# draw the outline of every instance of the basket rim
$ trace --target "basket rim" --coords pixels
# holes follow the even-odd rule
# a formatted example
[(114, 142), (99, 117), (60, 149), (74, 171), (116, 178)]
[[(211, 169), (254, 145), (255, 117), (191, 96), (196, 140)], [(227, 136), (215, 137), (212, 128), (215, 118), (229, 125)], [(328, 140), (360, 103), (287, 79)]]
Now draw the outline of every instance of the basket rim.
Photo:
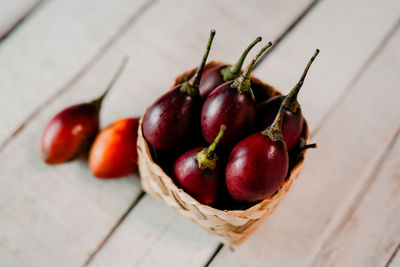
[[(158, 173), (162, 173), (161, 178), (176, 190), (184, 194), (186, 199), (193, 204), (202, 208), (203, 211), (208, 211), (207, 213), (218, 215), (224, 215), (227, 213), (234, 216), (239, 216), (245, 213), (253, 212), (257, 210), (261, 207), (274, 200), (279, 197), (278, 192), (291, 184), (299, 172), (304, 162), (307, 150), (304, 150), (300, 159), (292, 168), (288, 170), (289, 176), (282, 184), (278, 190), (271, 196), (257, 203), (246, 209), (234, 210), (226, 210), (218, 209), (208, 205), (204, 205), (191, 196), (181, 188), (178, 187), (170, 176), (164, 172), (164, 170), (153, 160), (147, 140), (143, 137), (142, 124), (144, 115), (142, 115), (139, 121), (138, 134), (138, 141), (137, 139), (138, 148), (144, 145), (144, 153), (148, 158), (151, 167), (156, 169)], [(251, 82), (268, 88), (276, 95), (282, 95), (282, 93), (270, 85), (263, 82), (251, 74)], [(170, 89), (174, 88), (177, 85), (186, 77), (194, 74), (197, 68), (185, 72), (178, 76), (170, 87)], [(306, 119), (304, 118), (303, 136), (307, 143), (309, 140), (309, 128)], [(205, 69), (206, 70), (219, 65), (225, 65), (229, 64), (221, 61), (211, 61), (206, 64)]]

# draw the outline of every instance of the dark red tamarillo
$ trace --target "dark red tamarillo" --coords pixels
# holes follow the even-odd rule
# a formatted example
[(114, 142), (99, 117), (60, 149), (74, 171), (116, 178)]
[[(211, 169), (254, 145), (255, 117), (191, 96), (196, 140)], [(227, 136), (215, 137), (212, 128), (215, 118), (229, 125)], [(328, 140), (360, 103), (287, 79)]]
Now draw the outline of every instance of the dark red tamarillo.
[(220, 85), (226, 82), (236, 79), (241, 73), (242, 66), (245, 59), (247, 55), (250, 51), (256, 44), (262, 40), (262, 37), (257, 37), (246, 49), (241, 56), (235, 65), (219, 65), (204, 71), (201, 77), (199, 88), (200, 95), (204, 100), (210, 92)]
[(221, 172), (222, 174), (222, 167), (215, 152), (216, 147), (219, 141), (222, 137), (224, 133), (225, 127), (223, 124), (220, 128), (220, 132), (214, 141), (208, 148), (202, 147), (191, 149), (180, 156), (174, 164), (174, 176), (178, 185), (200, 202), (207, 205), (214, 203), (217, 198), (218, 188)]
[(281, 129), (284, 110), (282, 105), (272, 125), (263, 131), (251, 135), (238, 143), (232, 150), (226, 167), (225, 180), (229, 194), (236, 200), (242, 202), (255, 202), (266, 198), (276, 192), (283, 182), (287, 174), (289, 163), (289, 158), (287, 149), (283, 139)]
[[(287, 96), (288, 97), (287, 106), (285, 106), (285, 114), (282, 127), (283, 138), (284, 138), (287, 148), (289, 152), (293, 150), (298, 144), (303, 128), (304, 121), (301, 108), (297, 100), (298, 94), (304, 82), (305, 78), (312, 63), (317, 56), (319, 52), (318, 48), (312, 57), (309, 61), (299, 81), (290, 92)], [(284, 97), (282, 96), (275, 96), (257, 105), (257, 124), (259, 130), (263, 129), (272, 123), (275, 115), (278, 111), (283, 101)]]
[(253, 131), (256, 120), (256, 109), (254, 96), (251, 87), (250, 78), (253, 67), (258, 58), (273, 44), (270, 42), (264, 46), (254, 58), (243, 73), (233, 81), (227, 82), (219, 86), (210, 93), (204, 102), (201, 114), (201, 123), (202, 133), (205, 140), (210, 143), (214, 140), (218, 133), (220, 125), (226, 125), (227, 130), (220, 142), (221, 145), (233, 145)]
[(282, 126), (284, 122), (285, 111), (288, 109), (296, 111), (298, 107), (298, 103), (294, 101), (303, 82), (308, 69), (315, 58), (319, 51), (318, 49), (311, 59), (297, 86), (298, 88), (285, 97), (274, 120), (270, 126), (263, 131), (251, 135), (240, 142), (234, 147), (230, 154), (226, 168), (225, 177), (226, 185), (229, 193), (235, 200), (243, 202), (254, 202), (259, 201), (271, 196), (280, 188), (286, 177), (289, 165), (289, 158), (287, 149), (282, 132)]
[(198, 89), (201, 75), (205, 65), (210, 49), (216, 31), (212, 29), (208, 42), (206, 50), (201, 63), (195, 74), (190, 80), (178, 85), (174, 88), (163, 95), (150, 106), (146, 111), (144, 115), (142, 127), (143, 133), (145, 138), (156, 152), (165, 152), (173, 150), (178, 151), (186, 147), (193, 142), (193, 140), (199, 130), (200, 114), (202, 101)]
[(102, 95), (97, 99), (91, 102), (74, 105), (64, 109), (54, 116), (49, 122), (44, 130), (41, 141), (41, 145), (42, 157), (45, 162), (49, 164), (56, 164), (65, 162), (73, 159), (80, 154), (87, 152), (99, 129), (99, 114), (103, 100), (113, 86), (123, 70), (128, 60), (127, 56), (123, 61), (118, 70)]

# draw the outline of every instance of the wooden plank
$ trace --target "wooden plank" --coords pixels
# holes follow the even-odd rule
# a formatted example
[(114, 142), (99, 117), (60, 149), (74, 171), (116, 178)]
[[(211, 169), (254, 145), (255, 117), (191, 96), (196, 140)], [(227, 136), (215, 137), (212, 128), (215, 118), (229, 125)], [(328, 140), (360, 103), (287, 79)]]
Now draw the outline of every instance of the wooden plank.
[(310, 261), (309, 266), (359, 266), (365, 267), (384, 266), (398, 246), (400, 239), (400, 175), (399, 171), (400, 163), (400, 139), (398, 136), (396, 140), (390, 147), (390, 151), (382, 165), (371, 178), (361, 196), (352, 204), (356, 208), (351, 213), (344, 217), (343, 221), (337, 225), (323, 244), (314, 258)]
[[(286, 2), (280, 2), (274, 16), (270, 16), (270, 24), (277, 27), (259, 30), (265, 20), (261, 0), (253, 6), (239, 4), (236, 10), (225, 9), (223, 5), (228, 5), (228, 0), (209, 12), (202, 12), (214, 2), (187, 3), (183, 1), (169, 2), (158, 2), (142, 17), (95, 62), (89, 70), (73, 83), (71, 87), (38, 113), (15, 138), (10, 141), (0, 155), (0, 205), (2, 214), (7, 214), (0, 221), (0, 257), (7, 266), (24, 265), (76, 265), (83, 264), (125, 212), (139, 193), (140, 186), (135, 178), (116, 181), (101, 181), (92, 178), (84, 161), (69, 163), (52, 167), (42, 164), (38, 145), (43, 128), (52, 115), (61, 108), (99, 95), (125, 53), (131, 56), (127, 69), (103, 104), (101, 122), (103, 126), (120, 117), (138, 115), (159, 95), (166, 90), (174, 76), (184, 70), (197, 65), (211, 26), (216, 26), (222, 38), (231, 38), (226, 41), (216, 42), (213, 51), (224, 60), (233, 61), (249, 41), (259, 34), (278, 36), (290, 22), (289, 18), (278, 28), (278, 22), (282, 23), (281, 12), (286, 11), (287, 16), (295, 16), (309, 1), (304, 1), (293, 4)], [(258, 15), (236, 43), (234, 39), (238, 34), (223, 34), (234, 26), (236, 32), (244, 30), (236, 28), (243, 23), (249, 23), (246, 19), (247, 13), (254, 13)], [(191, 231), (183, 220), (182, 226), (189, 235), (206, 242), (210, 237), (201, 230)], [(183, 240), (177, 245), (186, 251), (195, 251), (201, 243), (187, 243)], [(205, 260), (214, 247), (205, 246), (203, 251), (198, 254)], [(191, 34), (182, 35), (183, 27), (194, 25)], [(197, 23), (200, 19), (209, 22), (200, 27)], [(227, 12), (231, 14), (226, 21), (221, 19)], [(170, 216), (169, 209), (156, 202), (165, 209), (166, 216)], [(236, 44), (226, 48), (225, 42)], [(160, 229), (152, 229), (157, 236)], [(152, 209), (156, 214), (161, 213), (158, 209)], [(269, 5), (263, 7), (264, 11), (270, 9)], [(154, 246), (159, 252), (163, 247)], [(52, 84), (48, 84), (49, 89), (55, 88)], [(163, 225), (163, 218), (157, 222)], [(33, 85), (32, 90), (40, 91)], [(173, 233), (171, 241), (176, 237)], [(178, 250), (171, 257), (175, 257)], [(258, 25), (258, 29), (252, 28)]]
[[(61, 97), (59, 101), (49, 106), (17, 137), (1, 152), (0, 183), (0, 252), (1, 264), (5, 266), (74, 266), (83, 264), (119, 219), (139, 193), (140, 189), (139, 182), (136, 176), (120, 181), (103, 181), (92, 178), (85, 161), (80, 161), (52, 167), (46, 166), (41, 160), (39, 148), (40, 136), (45, 125), (52, 115), (62, 107), (88, 99), (101, 93), (122, 58), (118, 56), (106, 71), (95, 73), (101, 77), (93, 77), (80, 87), (72, 94)], [(2, 44), (0, 51), (2, 91), (0, 90), (2, 105), (0, 114), (1, 122), (8, 126), (13, 118), (17, 121), (40, 101), (45, 101), (47, 96), (62, 87), (79, 71), (83, 63), (91, 59), (128, 20), (132, 20), (145, 1), (121, 1), (117, 3), (92, 1), (66, 2), (49, 2)], [(55, 34), (64, 30), (64, 36)]]
[[(54, 166), (45, 165), (41, 159), (39, 143), (43, 128), (50, 117), (62, 107), (90, 99), (90, 96), (99, 95), (107, 81), (111, 78), (110, 68), (116, 69), (121, 58), (117, 57), (106, 69), (96, 69), (97, 78), (92, 76), (84, 82), (75, 84), (75, 91), (64, 95), (47, 107), (29, 124), (24, 128), (21, 134), (15, 137), (0, 155), (0, 211), (2, 215), (0, 219), (0, 256), (3, 266), (78, 266), (83, 264), (89, 256), (93, 252), (124, 213), (140, 192), (140, 187), (138, 175), (119, 180), (102, 180), (93, 178), (84, 159)], [(114, 89), (118, 90), (122, 85), (119, 80)], [(128, 77), (128, 71), (123, 74), (121, 79)]]
[[(25, 156), (25, 160), (19, 162), (19, 168), (24, 168), (36, 178), (43, 176), (40, 186), (48, 190), (62, 190), (58, 188), (65, 182), (57, 182), (51, 185), (46, 183), (46, 179), (52, 179), (65, 173), (73, 173), (81, 179), (76, 184), (70, 185), (70, 188), (79, 187), (86, 183), (89, 176), (86, 169), (80, 164), (81, 171), (76, 169), (76, 164), (69, 164), (53, 168), (45, 167), (37, 158), (37, 147), (33, 148), (40, 135), (42, 128), (49, 117), (62, 106), (98, 93), (99, 91), (91, 92), (97, 87), (101, 89), (112, 70), (112, 67), (116, 66), (121, 56), (127, 51), (132, 54), (132, 60), (126, 73), (134, 73), (129, 77), (123, 76), (114, 92), (106, 102), (102, 120), (108, 122), (122, 115), (138, 114), (164, 90), (165, 85), (171, 81), (171, 75), (196, 64), (188, 61), (197, 61), (198, 54), (203, 48), (202, 40), (207, 37), (209, 25), (197, 30), (197, 35), (185, 40), (176, 37), (172, 42), (170, 36), (181, 36), (177, 33), (182, 32), (182, 19), (176, 21), (166, 13), (167, 19), (156, 22), (144, 19), (139, 21), (140, 27), (134, 29), (105, 56), (101, 63), (95, 66), (93, 70), (69, 92), (52, 105), (45, 109), (37, 119), (33, 120), (17, 139), (10, 143), (4, 152), (7, 156), (2, 157), (3, 161), (1, 167), (2, 173), (4, 168), (9, 169), (3, 172), (13, 180), (16, 167), (8, 167), (10, 160), (21, 154)], [(87, 207), (101, 200), (105, 202), (112, 201), (110, 205), (115, 209), (107, 215), (109, 209), (102, 214), (108, 219), (119, 216), (133, 198), (134, 192), (130, 195), (137, 185), (128, 185), (121, 181), (116, 181), (116, 190), (108, 192), (109, 185), (103, 183), (86, 194), (85, 199), (77, 198), (73, 200), (74, 204), (79, 207), (80, 202), (89, 203), (76, 213), (85, 213)], [(106, 231), (103, 223), (99, 223), (97, 215), (93, 212), (83, 218), (78, 216), (80, 221), (84, 221), (83, 225), (73, 223), (73, 226), (61, 228), (61, 234), (56, 234), (53, 228), (44, 233), (45, 239), (56, 236), (59, 242), (65, 243), (65, 247), (57, 247), (61, 251), (68, 250), (67, 255), (62, 259), (72, 258), (77, 251), (72, 248), (73, 252), (68, 251), (73, 246), (73, 242), (67, 242), (68, 232), (78, 225), (83, 229), (81, 233), (89, 229), (88, 240), (76, 242), (76, 248), (89, 247), (99, 239), (100, 233)], [(160, 23), (157, 28), (166, 29), (159, 26), (166, 23), (170, 23), (172, 29), (170, 33), (162, 33), (158, 42), (154, 42), (151, 35), (146, 27), (149, 23)], [(27, 210), (20, 209), (16, 212), (10, 212), (11, 217), (18, 217), (19, 213), (26, 213), (31, 216), (41, 210), (47, 196), (38, 199), (35, 192), (31, 192), (36, 203)], [(47, 210), (41, 220), (35, 221), (31, 229), (49, 219), (57, 225), (58, 221), (54, 222), (55, 218), (64, 215), (63, 209), (56, 211)], [(47, 258), (47, 264), (56, 258), (60, 257), (54, 249), (48, 256), (46, 247), (39, 247), (39, 254)], [(31, 241), (38, 237), (30, 235), (26, 240), (21, 237), (15, 239), (16, 248), (20, 245), (17, 241), (30, 243), (32, 249), (40, 241)], [(179, 55), (169, 52), (164, 46), (167, 41), (171, 41), (170, 46), (180, 51)], [(18, 192), (16, 188), (30, 178), (21, 174), (18, 185), (9, 188)], [(221, 55), (228, 52), (223, 45), (217, 45), (218, 49), (214, 53)], [(7, 195), (10, 202), (17, 201), (21, 207), (24, 203), (14, 196)], [(100, 224), (103, 228), (94, 234), (90, 226)], [(26, 228), (28, 225), (16, 225), (14, 229), (18, 230)], [(57, 192), (60, 198), (70, 192)], [(72, 215), (67, 214), (65, 221), (71, 221)], [(231, 60), (237, 56), (232, 54), (225, 58)], [(106, 194), (101, 196), (95, 195), (98, 190)], [(140, 88), (145, 88), (149, 91), (144, 95)], [(11, 218), (9, 223), (15, 223), (15, 218)], [(126, 227), (127, 230), (132, 231), (134, 227)], [(154, 80), (154, 72), (159, 76)], [(31, 170), (39, 166), (41, 170)], [(249, 35), (245, 38), (250, 39), (254, 37)], [(239, 47), (245, 46), (246, 40)], [(5, 182), (1, 187), (7, 188)], [(179, 17), (184, 15), (173, 13)], [(84, 257), (79, 256), (77, 262)], [(140, 50), (140, 54), (133, 53)], [(24, 145), (30, 147), (28, 151)], [(186, 248), (191, 244), (185, 244)], [(230, 23), (226, 23), (227, 28)]]
[[(203, 257), (206, 255), (211, 255), (218, 241), (208, 242), (209, 253), (204, 252), (196, 254), (188, 251), (199, 249), (194, 245), (198, 237), (193, 237), (189, 240), (192, 231), (175, 233), (175, 239), (178, 239), (180, 235), (188, 236), (188, 241), (184, 247), (171, 245), (175, 242), (180, 242), (172, 239), (173, 234), (166, 224), (180, 224), (187, 219), (180, 216), (174, 218), (172, 222), (161, 224), (164, 220), (163, 216), (159, 215), (161, 209), (167, 209), (167, 207), (161, 206), (155, 210), (150, 222), (157, 222), (158, 227), (152, 230), (159, 234), (152, 233), (151, 244), (145, 243), (141, 237), (135, 238), (143, 231), (148, 231), (148, 229), (144, 230), (142, 224), (137, 223), (140, 219), (140, 215), (137, 213), (135, 208), (132, 212), (96, 256), (92, 262), (94, 266), (98, 266), (107, 265), (113, 258), (117, 258), (128, 265), (149, 264), (157, 265), (156, 262), (162, 264), (164, 259), (169, 259), (177, 254), (176, 258), (179, 258), (178, 263), (184, 263), (186, 259), (198, 258), (192, 261), (198, 263), (194, 265), (204, 265), (208, 259)], [(395, 14), (390, 13), (383, 23), (370, 32), (371, 43), (360, 53), (348, 54), (348, 60), (353, 62), (353, 66), (343, 66), (348, 67), (348, 71), (353, 71), (352, 75), (347, 75), (342, 79), (328, 80), (332, 83), (336, 83), (339, 86), (345, 86), (351, 83), (356, 71), (362, 67), (368, 57), (372, 54), (374, 50), (391, 26), (395, 18)], [(292, 87), (294, 80), (298, 79), (299, 73), (304, 67), (305, 62), (313, 51), (313, 47), (303, 54), (301, 62), (296, 69), (288, 68), (292, 75), (289, 77), (288, 72), (283, 71), (283, 63), (279, 63), (280, 60), (290, 66), (289, 60), (291, 55), (286, 55), (281, 52), (275, 52), (272, 55), (281, 73), (276, 73), (275, 80), (280, 78), (283, 79)], [(345, 37), (351, 37), (351, 31), (360, 31), (364, 32), (370, 25), (362, 10), (357, 10), (356, 5), (349, 5), (355, 20), (362, 20), (356, 24), (347, 32)], [(307, 91), (317, 92), (322, 87), (321, 84), (327, 82), (317, 78), (313, 71), (319, 68), (322, 59), (318, 59), (307, 81)], [(144, 260), (146, 264), (144, 264), (140, 257), (133, 256), (132, 252), (124, 249), (126, 247), (145, 246), (146, 252), (142, 257), (150, 260)], [(341, 10), (344, 5), (331, 1), (327, 7), (322, 5), (321, 10), (318, 4), (313, 13), (324, 12), (323, 15), (329, 12), (329, 7), (334, 6), (335, 10)], [(151, 199), (145, 198), (141, 204), (141, 209), (152, 209), (154, 206)], [(325, 111), (334, 104), (339, 95), (325, 102), (324, 109), (319, 112)], [(222, 31), (217, 31), (216, 42), (211, 57), (218, 55), (221, 51), (218, 45), (218, 33)], [(360, 43), (355, 40), (355, 42), (349, 42), (349, 50), (358, 50)], [(257, 74), (264, 79), (264, 73), (270, 70), (263, 71), (265, 66), (261, 65), (257, 70)], [(331, 16), (329, 21), (324, 22), (332, 28), (338, 21)], [(262, 240), (264, 235), (257, 244), (260, 254), (264, 254)], [(291, 42), (292, 46), (288, 48), (290, 50), (300, 43), (298, 37), (296, 40)], [(247, 262), (243, 262), (237, 259), (237, 264), (245, 266), (251, 261), (247, 258)], [(308, 82), (312, 80), (319, 80), (317, 85), (310, 86)], [(335, 60), (336, 54), (331, 54), (326, 60)], [(323, 45), (329, 47), (330, 39), (324, 40)], [(386, 14), (390, 7), (385, 10), (380, 10), (381, 14)], [(154, 99), (161, 91), (155, 91), (153, 95)], [(318, 124), (318, 120), (314, 118), (310, 123)], [(374, 3), (368, 3), (367, 9), (373, 7)], [(324, 63), (325, 71), (327, 71), (326, 67), (331, 65)], [(321, 58), (327, 58), (323, 51)], [(298, 26), (299, 31), (303, 28), (302, 24)], [(316, 34), (314, 43), (319, 40)], [(314, 106), (313, 106), (315, 112), (320, 111)], [(168, 238), (162, 238), (157, 236), (168, 236)], [(269, 58), (264, 62), (270, 62)], [(332, 66), (327, 70), (333, 70)], [(260, 263), (261, 267), (266, 264)], [(292, 39), (290, 34), (288, 40)], [(316, 24), (313, 20), (311, 24)], [(343, 91), (345, 88), (339, 88)], [(304, 39), (303, 35), (300, 40)], [(273, 14), (278, 12), (270, 12)], [(305, 48), (301, 45), (301, 49)], [(185, 253), (181, 253), (184, 249)], [(204, 235), (209, 235), (205, 232)], [(297, 59), (299, 57), (292, 57)], [(148, 101), (151, 103), (152, 99)], [(228, 264), (235, 264), (231, 262)]]
[(24, 17), (41, 1), (39, 0), (34, 0), (14, 1), (0, 0), (0, 6), (3, 6), (0, 10), (0, 40)]
[(400, 8), (400, 2), (395, 0), (387, 0), (383, 3), (372, 0), (357, 0), (348, 2), (326, 0), (321, 2), (312, 10), (308, 16), (265, 60), (254, 73), (285, 93), (292, 89), (307, 61), (315, 49), (319, 48), (321, 52), (306, 79), (304, 87), (299, 95), (299, 100), (303, 107), (303, 113), (309, 122), (311, 130), (318, 128), (323, 118), (328, 116), (334, 104), (351, 90), (354, 80), (358, 78), (358, 73), (368, 61), (392, 27), (399, 18)]
[[(355, 198), (365, 186), (378, 161), (384, 154), (400, 124), (400, 107), (397, 102), (400, 93), (396, 86), (400, 81), (398, 74), (400, 67), (400, 56), (398, 52), (399, 32), (397, 32), (379, 55), (352, 86), (341, 103), (337, 104), (335, 108), (325, 120), (313, 139), (320, 145), (316, 151), (310, 151), (304, 170), (288, 195), (276, 211), (247, 242), (233, 252), (224, 247), (211, 264), (214, 266), (239, 266), (250, 263), (254, 266), (303, 266), (316, 252), (347, 213)], [(323, 85), (331, 86), (338, 83), (338, 90), (342, 90), (342, 77), (336, 77), (329, 80), (319, 79), (314, 75), (307, 84), (304, 91), (318, 94), (318, 90), (325, 90)], [(330, 7), (323, 13), (312, 13), (310, 20), (317, 18), (321, 20), (325, 17), (324, 23), (326, 27), (328, 13), (338, 9), (333, 8), (329, 2), (325, 2), (325, 7), (322, 3), (320, 8)], [(360, 19), (357, 15), (357, 6), (346, 5), (355, 20)], [(334, 58), (322, 55), (313, 70), (318, 70), (321, 61), (326, 60), (334, 62)], [(354, 40), (349, 40), (350, 55), (354, 54), (358, 47), (350, 47)], [(333, 63), (331, 68), (324, 70), (333, 74), (338, 67)], [(391, 5), (385, 13), (386, 19), (390, 17), (390, 9), (397, 5)], [(343, 64), (345, 68), (358, 62), (349, 59), (350, 64)], [(365, 16), (365, 10), (371, 10), (364, 5), (361, 17)], [(293, 49), (298, 46), (299, 41), (293, 43)], [(316, 115), (310, 124), (315, 126)], [(348, 37), (341, 36), (342, 41)], [(308, 106), (304, 105), (305, 109), (309, 110)], [(367, 20), (365, 27), (369, 27)], [(318, 80), (317, 84), (311, 80)]]
[[(220, 38), (231, 38), (226, 41), (233, 43), (237, 34), (224, 35), (225, 30), (244, 21), (246, 13), (240, 15), (242, 9), (258, 15), (238, 44), (225, 48), (221, 40), (214, 48), (214, 53), (221, 55), (221, 59), (230, 61), (234, 60), (249, 41), (259, 34), (278, 36), (290, 22), (289, 18), (279, 27), (273, 27), (266, 29), (254, 29), (253, 26), (261, 27), (264, 16), (262, 10), (257, 11), (261, 1), (250, 7), (239, 5), (228, 21), (220, 20), (226, 12), (222, 7), (206, 14), (198, 13), (214, 2), (191, 4), (178, 2), (155, 2), (156, 8), (140, 19), (92, 68), (67, 91), (45, 108), (8, 144), (0, 155), (0, 175), (5, 178), (0, 181), (2, 213), (7, 214), (6, 218), (1, 220), (1, 240), (0, 253), (9, 265), (51, 265), (55, 263), (71, 265), (82, 263), (97, 246), (137, 196), (139, 187), (135, 179), (107, 182), (92, 179), (84, 162), (66, 164), (54, 167), (45, 166), (40, 159), (38, 144), (42, 130), (50, 117), (62, 107), (99, 95), (124, 54), (131, 54), (131, 59), (126, 71), (104, 103), (102, 115), (102, 126), (119, 117), (137, 115), (169, 86), (172, 79), (176, 74), (197, 64), (212, 24), (222, 33)], [(276, 17), (286, 9), (288, 16), (296, 15), (309, 2), (303, 1), (286, 8), (282, 2), (278, 6)], [(194, 28), (192, 33), (182, 37), (182, 25), (194, 25), (200, 16), (210, 23), (200, 28)], [(195, 251), (199, 247), (194, 243), (177, 243), (182, 249), (186, 247), (186, 251)], [(191, 232), (207, 241), (210, 237), (200, 229), (193, 231), (189, 229), (184, 233)], [(204, 261), (212, 252), (214, 247), (205, 246), (206, 250), (199, 254)], [(174, 12), (163, 12), (171, 5), (181, 7)], [(279, 18), (270, 16), (272, 26), (275, 19), (281, 23), (283, 18), (279, 15)], [(169, 24), (168, 32), (161, 26)], [(159, 17), (159, 21), (155, 25), (154, 17)], [(161, 251), (162, 246), (153, 246)], [(270, 6), (265, 6), (263, 10), (269, 10)], [(158, 203), (169, 213), (169, 209)], [(180, 17), (184, 10), (186, 15)], [(160, 229), (154, 229), (156, 234)], [(214, 244), (218, 243), (212, 237)], [(15, 204), (7, 205), (10, 201)], [(169, 42), (168, 48), (164, 45)], [(153, 27), (147, 27), (153, 23)]]
[(105, 246), (94, 258), (90, 266), (196, 266), (203, 266), (216, 248), (218, 244), (212, 236), (206, 233), (200, 227), (194, 227), (193, 223), (188, 219), (184, 219), (172, 209), (168, 208), (161, 202), (155, 199), (151, 195), (146, 195), (133, 210), (124, 222), (122, 227), (118, 228), (116, 232)]
[(390, 259), (390, 262), (388, 262), (387, 266), (384, 267), (400, 267), (400, 259), (399, 246), (395, 252), (396, 254), (392, 256), (394, 257)]
[(79, 1), (63, 1), (58, 0), (45, 2), (33, 16), (28, 18), (27, 22), (21, 25), (14, 34), (2, 42), (0, 50), (0, 79), (2, 87), (0, 91), (0, 146), (38, 107), (44, 103), (78, 75), (86, 64), (90, 63), (107, 45), (141, 7), (148, 0), (132, 1), (126, 0), (118, 2), (89, 0)]

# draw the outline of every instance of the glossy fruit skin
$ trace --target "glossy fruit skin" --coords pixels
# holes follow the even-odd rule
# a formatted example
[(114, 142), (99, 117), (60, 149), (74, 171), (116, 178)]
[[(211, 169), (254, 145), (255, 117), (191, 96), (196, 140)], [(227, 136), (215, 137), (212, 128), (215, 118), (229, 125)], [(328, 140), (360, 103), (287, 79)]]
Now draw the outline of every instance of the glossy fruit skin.
[(265, 101), (270, 98), (271, 98), (270, 94), (272, 89), (271, 89), (272, 87), (269, 88), (263, 85), (262, 85), (255, 83), (251, 83), (251, 87), (254, 95), (255, 96), (256, 104), (257, 105)]
[(219, 133), (220, 125), (226, 125), (226, 132), (219, 143), (222, 145), (235, 145), (240, 140), (252, 132), (256, 121), (256, 111), (254, 95), (251, 90), (241, 94), (238, 89), (230, 87), (234, 81), (229, 81), (219, 86), (209, 94), (204, 103), (201, 114), (201, 124), (203, 136), (207, 142), (212, 143), (215, 138)]
[(262, 200), (272, 195), (277, 191), (284, 181), (288, 171), (289, 161), (288, 153), (285, 144), (280, 141), (272, 141), (268, 136), (261, 133), (256, 133), (243, 140), (234, 147), (231, 153), (226, 167), (225, 180), (227, 188), (230, 194), (235, 200), (243, 202), (254, 202)]
[(41, 148), (43, 160), (49, 164), (56, 164), (66, 162), (87, 151), (91, 143), (98, 132), (99, 124), (99, 110), (95, 105), (88, 103), (79, 104), (71, 106), (61, 111), (52, 118), (44, 130), (41, 141)]
[(90, 150), (89, 157), (89, 166), (93, 175), (100, 178), (117, 178), (129, 175), (137, 170), (137, 148), (136, 144), (137, 142), (139, 118), (126, 118), (117, 121), (99, 133), (94, 142)]
[(201, 99), (199, 95), (191, 96), (186, 93), (180, 91), (181, 84), (166, 93), (153, 103), (147, 110), (144, 116), (142, 125), (144, 137), (150, 144), (156, 152), (162, 153), (173, 150), (177, 151), (187, 147), (193, 142), (199, 131), (199, 125), (201, 106)]
[(225, 82), (221, 73), (221, 70), (227, 66), (228, 65), (219, 65), (204, 71), (201, 77), (199, 88), (199, 92), (202, 99), (204, 99), (217, 87)]
[[(295, 113), (291, 112), (290, 110), (286, 110), (284, 116), (282, 128), (283, 137), (285, 141), (287, 148), (289, 152), (293, 150), (297, 145), (302, 133), (303, 129), (304, 121), (302, 113), (300, 106)], [(273, 121), (282, 103), (283, 99), (281, 96), (275, 96), (257, 105), (257, 129), (261, 131), (268, 127)]]
[(220, 173), (220, 168), (218, 160), (214, 169), (206, 168), (201, 169), (198, 165), (198, 162), (195, 156), (197, 152), (202, 151), (203, 147), (191, 149), (184, 153), (175, 161), (174, 166), (174, 176), (177, 184), (188, 193), (198, 201), (203, 204), (209, 205), (215, 202), (217, 196)]

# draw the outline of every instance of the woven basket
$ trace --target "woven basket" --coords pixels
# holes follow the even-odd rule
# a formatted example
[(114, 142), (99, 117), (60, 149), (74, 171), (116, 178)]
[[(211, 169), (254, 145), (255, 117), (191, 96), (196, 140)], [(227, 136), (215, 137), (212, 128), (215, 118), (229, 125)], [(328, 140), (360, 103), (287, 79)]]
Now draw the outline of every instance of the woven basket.
[[(294, 167), (289, 170), (290, 174), (289, 178), (285, 181), (277, 192), (272, 196), (260, 202), (245, 210), (220, 210), (200, 203), (184, 191), (176, 186), (172, 179), (154, 162), (148, 145), (142, 133), (142, 117), (139, 123), (137, 147), (138, 149), (138, 163), (143, 189), (148, 193), (161, 200), (169, 206), (175, 208), (178, 212), (187, 217), (214, 235), (224, 243), (232, 247), (238, 246), (255, 231), (260, 224), (276, 207), (283, 198), (290, 188), (294, 180), (300, 172), (304, 159), (305, 149)], [(281, 93), (268, 85), (263, 83), (255, 77), (251, 77), (251, 81), (253, 86), (263, 89), (267, 95), (273, 96)], [(184, 79), (193, 75), (196, 69), (186, 72), (176, 78), (171, 88), (180, 83)], [(206, 65), (205, 69), (225, 63), (213, 61)], [(306, 121), (302, 136), (308, 141), (308, 129)]]

